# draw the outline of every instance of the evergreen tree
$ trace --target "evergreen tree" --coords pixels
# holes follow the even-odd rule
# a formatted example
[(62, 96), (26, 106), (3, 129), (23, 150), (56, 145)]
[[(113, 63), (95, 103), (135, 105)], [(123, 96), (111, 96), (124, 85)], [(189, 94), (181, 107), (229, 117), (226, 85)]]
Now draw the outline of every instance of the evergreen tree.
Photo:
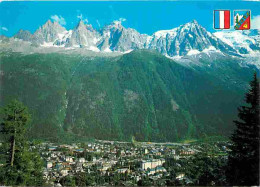
[(73, 177), (68, 175), (60, 179), (60, 181), (59, 181), (62, 186), (76, 186), (75, 177)]
[(224, 169), (226, 166), (226, 160), (224, 157), (216, 155), (210, 155), (206, 153), (198, 153), (192, 156), (191, 156), (187, 164), (186, 163), (185, 173), (186, 177), (187, 177), (191, 180), (192, 184), (200, 186), (209, 186), (215, 184), (213, 185), (221, 186), (226, 185), (225, 171)]
[(39, 186), (44, 184), (44, 181), (42, 175), (43, 162), (42, 161), (39, 154), (33, 150), (29, 150), (29, 146), (26, 137), (26, 128), (31, 117), (29, 113), (27, 108), (20, 102), (14, 99), (12, 102), (2, 109), (2, 120), (0, 124), (1, 133), (3, 134), (4, 142), (2, 153), (5, 160), (5, 165), (2, 167), (0, 167), (0, 185), (31, 185)]
[(232, 144), (230, 147), (231, 151), (229, 155), (227, 175), (229, 181), (231, 185), (259, 185), (259, 123), (259, 81), (255, 72), (253, 81), (250, 84), (250, 88), (248, 92), (245, 97), (246, 105), (238, 108), (239, 115), (238, 113), (239, 120), (234, 121), (236, 129), (231, 138)]

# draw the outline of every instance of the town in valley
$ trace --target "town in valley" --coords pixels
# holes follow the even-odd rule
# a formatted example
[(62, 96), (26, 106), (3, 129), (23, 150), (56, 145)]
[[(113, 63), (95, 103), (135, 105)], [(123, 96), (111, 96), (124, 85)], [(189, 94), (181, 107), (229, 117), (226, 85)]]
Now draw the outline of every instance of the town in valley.
[(38, 149), (45, 165), (44, 172), (44, 177), (48, 184), (61, 186), (66, 183), (64, 181), (71, 177), (82, 174), (89, 176), (88, 185), (123, 185), (127, 186), (138, 185), (169, 185), (169, 180), (172, 180), (174, 175), (175, 184), (183, 184), (188, 185), (193, 183), (185, 173), (186, 166), (190, 159), (197, 154), (206, 154), (210, 157), (220, 157), (224, 160), (227, 160), (228, 143), (224, 141), (219, 141), (207, 143), (162, 143), (140, 142), (127, 142), (107, 141), (97, 140), (85, 143), (62, 144), (48, 143), (42, 143), (31, 146), (31, 149)]

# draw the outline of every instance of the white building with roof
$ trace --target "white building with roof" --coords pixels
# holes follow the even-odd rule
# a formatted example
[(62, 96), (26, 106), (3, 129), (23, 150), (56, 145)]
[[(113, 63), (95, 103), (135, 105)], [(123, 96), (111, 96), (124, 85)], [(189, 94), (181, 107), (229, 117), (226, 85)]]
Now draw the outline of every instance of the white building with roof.
[(162, 164), (166, 162), (165, 161), (164, 159), (152, 159), (150, 160), (142, 160), (141, 164), (141, 168), (144, 170), (147, 170), (148, 168), (152, 169), (157, 167), (158, 166), (162, 166)]

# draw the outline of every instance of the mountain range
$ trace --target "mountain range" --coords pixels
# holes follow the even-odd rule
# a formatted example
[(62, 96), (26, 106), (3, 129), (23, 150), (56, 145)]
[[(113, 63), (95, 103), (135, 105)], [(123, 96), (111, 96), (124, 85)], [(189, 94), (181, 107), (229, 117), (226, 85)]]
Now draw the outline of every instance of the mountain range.
[(179, 57), (188, 56), (211, 52), (220, 53), (233, 56), (242, 57), (247, 54), (256, 53), (259, 57), (260, 43), (259, 30), (255, 29), (247, 31), (219, 31), (212, 34), (194, 20), (190, 22), (169, 30), (161, 30), (154, 33), (152, 35), (142, 34), (131, 28), (125, 28), (120, 21), (114, 21), (110, 24), (98, 30), (94, 29), (91, 24), (86, 24), (81, 20), (73, 30), (67, 30), (58, 23), (49, 20), (32, 34), (29, 31), (21, 30), (16, 34), (12, 38), (30, 42), (32, 45), (42, 47), (57, 47), (70, 49), (77, 48), (83, 48), (87, 50), (98, 52), (121, 52), (123, 53), (138, 49), (147, 49), (156, 50), (164, 55), (168, 57)]

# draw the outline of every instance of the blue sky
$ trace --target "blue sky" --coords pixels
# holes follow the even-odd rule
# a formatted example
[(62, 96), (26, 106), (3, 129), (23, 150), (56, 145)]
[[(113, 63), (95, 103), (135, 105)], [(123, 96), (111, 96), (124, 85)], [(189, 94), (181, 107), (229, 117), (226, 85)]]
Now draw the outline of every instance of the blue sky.
[(49, 19), (53, 19), (58, 20), (62, 25), (68, 29), (72, 29), (78, 23), (79, 19), (83, 19), (97, 29), (115, 20), (123, 19), (123, 26), (133, 28), (142, 33), (152, 34), (154, 32), (160, 30), (170, 29), (195, 19), (204, 27), (211, 32), (213, 31), (213, 9), (229, 9), (233, 11), (235, 9), (250, 9), (252, 13), (252, 17), (254, 25), (260, 27), (260, 2), (228, 1), (200, 1), (196, 2), (187, 1), (147, 2), (80, 2), (39, 2), (0, 2), (0, 34), (11, 36), (16, 33), (19, 29), (30, 30), (32, 33)]

